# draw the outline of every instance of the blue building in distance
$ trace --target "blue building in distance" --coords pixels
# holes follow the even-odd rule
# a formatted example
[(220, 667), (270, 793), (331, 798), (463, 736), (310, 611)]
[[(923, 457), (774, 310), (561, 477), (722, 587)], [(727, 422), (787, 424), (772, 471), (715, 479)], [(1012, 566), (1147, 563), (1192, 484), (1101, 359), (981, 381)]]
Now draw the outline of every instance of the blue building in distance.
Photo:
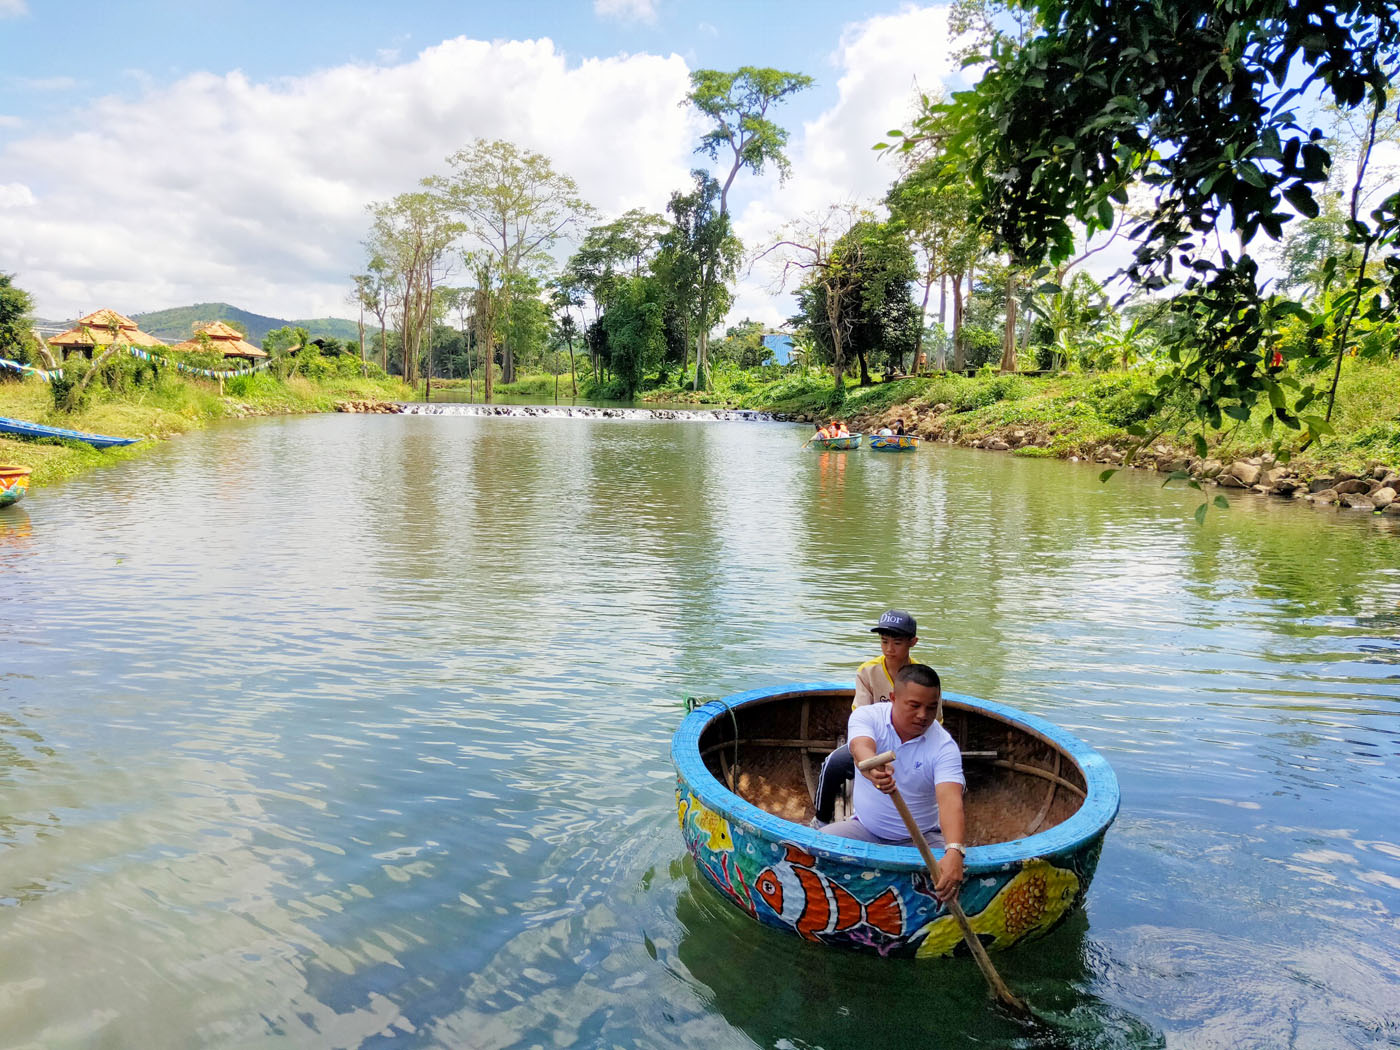
[(791, 337), (781, 333), (771, 333), (763, 336), (762, 342), (764, 346), (772, 355), (778, 365), (787, 365), (790, 361), (791, 352), (793, 347)]

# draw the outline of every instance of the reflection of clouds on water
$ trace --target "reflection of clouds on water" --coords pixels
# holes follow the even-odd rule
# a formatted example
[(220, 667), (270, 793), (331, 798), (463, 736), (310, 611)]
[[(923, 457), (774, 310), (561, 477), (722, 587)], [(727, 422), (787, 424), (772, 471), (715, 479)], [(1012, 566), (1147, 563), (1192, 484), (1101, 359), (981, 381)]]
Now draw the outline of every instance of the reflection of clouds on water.
[[(227, 1045), (294, 1033), (351, 1046), (395, 1023), (399, 1012), (384, 996), (349, 1010), (333, 1009), (311, 994), (307, 971), (315, 967), (351, 972), (371, 962), (371, 940), (333, 945), (305, 920), (339, 909), (364, 889), (351, 885), (296, 888), (297, 874), (312, 863), (307, 851), (319, 848), (269, 821), (253, 783), (229, 764), (176, 758), (160, 769), (161, 785), (152, 785), (150, 769), (130, 773), (102, 762), (86, 770), (69, 769), (61, 785), (29, 784), (5, 798), (21, 821), (47, 811), (58, 819), (20, 851), (6, 854), (0, 895), (12, 904), (0, 912), (0, 985), (9, 988), (1, 1010), (8, 1045), (188, 1045), (195, 1039)], [(256, 1012), (230, 1010), (227, 989), (258, 989)]]
[(1393, 989), (1394, 961), (1379, 949), (1351, 937), (1332, 937), (1316, 942), (1273, 942), (1241, 937), (1231, 932), (1176, 927), (1142, 926), (1123, 930), (1118, 950), (1122, 967), (1143, 973), (1164, 990), (1155, 1000), (1161, 1022), (1171, 1035), (1171, 1045), (1201, 1050), (1236, 1050), (1241, 1047), (1326, 1047), (1388, 1045), (1400, 1036)]

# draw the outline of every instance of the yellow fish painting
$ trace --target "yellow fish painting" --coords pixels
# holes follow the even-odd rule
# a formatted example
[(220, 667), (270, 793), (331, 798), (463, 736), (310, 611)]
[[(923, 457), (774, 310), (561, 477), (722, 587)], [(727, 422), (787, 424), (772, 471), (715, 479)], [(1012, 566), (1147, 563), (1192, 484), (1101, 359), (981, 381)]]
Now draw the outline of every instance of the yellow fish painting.
[[(1024, 863), (1021, 871), (1003, 887), (979, 913), (968, 916), (969, 924), (975, 934), (994, 936), (988, 947), (1004, 948), (1028, 936), (1048, 930), (1072, 904), (1079, 890), (1080, 880), (1073, 871), (1055, 867), (1040, 857)], [(950, 955), (963, 940), (961, 930), (951, 914), (942, 916), (925, 925), (920, 932), (924, 937), (917, 950), (918, 958)]]
[(692, 794), (684, 793), (677, 789), (678, 819), (683, 830), (688, 816), (693, 817), (695, 828), (707, 835), (706, 847), (712, 851), (732, 851), (734, 847), (729, 825), (727, 820), (707, 808)]

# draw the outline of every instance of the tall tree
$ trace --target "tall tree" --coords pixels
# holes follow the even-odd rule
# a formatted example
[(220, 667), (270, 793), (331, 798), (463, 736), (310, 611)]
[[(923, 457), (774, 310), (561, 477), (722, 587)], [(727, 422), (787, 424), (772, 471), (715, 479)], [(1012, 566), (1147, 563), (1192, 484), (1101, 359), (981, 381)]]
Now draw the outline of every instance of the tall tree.
[(855, 319), (849, 309), (850, 294), (858, 283), (857, 253), (839, 248), (843, 239), (861, 223), (874, 220), (871, 213), (852, 204), (830, 205), (826, 212), (809, 215), (788, 225), (778, 240), (762, 254), (778, 253), (781, 263), (780, 286), (785, 287), (795, 276), (808, 288), (819, 293), (826, 332), (831, 344), (836, 391), (842, 391), (849, 336)]
[[(770, 108), (814, 83), (808, 75), (746, 65), (735, 71), (698, 70), (691, 73), (692, 89), (686, 100), (713, 122), (696, 149), (717, 162), (723, 154), (731, 163), (719, 192), (719, 214), (728, 218), (727, 195), (738, 173), (746, 168), (758, 176), (769, 163), (779, 169), (780, 179), (785, 179), (791, 167), (784, 151), (789, 132), (767, 117)], [(700, 316), (709, 314), (709, 300), (720, 269), (720, 259), (713, 255), (703, 262), (700, 284)], [(708, 329), (701, 328), (694, 386), (696, 390), (706, 386)]]
[[(454, 174), (424, 180), (425, 185), (442, 199), (448, 208), (462, 218), (470, 235), (494, 257), (496, 275), (505, 298), (501, 316), (510, 317), (509, 299), (517, 275), (530, 272), (549, 261), (548, 253), (556, 241), (593, 213), (591, 207), (580, 195), (572, 177), (556, 170), (548, 157), (503, 140), (490, 141), (481, 138), (447, 158)], [(504, 346), (503, 382), (514, 382), (515, 365), (510, 342)]]
[(371, 205), (373, 220), (371, 240), (375, 253), (385, 259), (398, 287), (397, 302), (405, 382), (416, 383), (422, 354), (429, 346), (434, 315), (433, 284), (447, 274), (447, 250), (462, 230), (460, 225), (452, 221), (439, 200), (429, 192), (404, 193), (390, 201)]
[[(907, 234), (919, 257), (920, 279), (923, 289), (921, 316), (926, 316), (933, 283), (950, 280), (953, 287), (952, 333), (955, 371), (966, 367), (961, 331), (964, 312), (963, 284), (984, 247), (984, 235), (974, 218), (972, 186), (954, 158), (937, 149), (909, 166), (885, 197), (893, 222)], [(922, 324), (915, 348), (916, 367), (922, 347)], [(940, 324), (945, 313), (940, 306)]]
[(625, 396), (630, 399), (640, 387), (644, 376), (659, 364), (665, 349), (665, 338), (663, 322), (663, 292), (655, 278), (645, 276), (623, 279), (601, 323), (607, 340), (608, 354), (614, 374), (623, 384)]
[(27, 292), (13, 284), (13, 275), (0, 272), (0, 357), (15, 359), (28, 363), (30, 359), (29, 351), (33, 338), (30, 332), (29, 314), (32, 309), (32, 299)]
[[(680, 321), (682, 350), (681, 369), (686, 370), (692, 337), (698, 343), (702, 333), (712, 329), (723, 317), (729, 306), (728, 286), (737, 274), (742, 246), (731, 233), (729, 218), (716, 206), (721, 191), (718, 181), (702, 170), (692, 170), (693, 185), (690, 193), (674, 192), (667, 206), (673, 222), (660, 239), (660, 250), (652, 267), (666, 288)], [(703, 275), (707, 265), (713, 267), (714, 282), (707, 298), (701, 296)]]
[[(890, 368), (902, 370), (904, 356), (913, 352), (921, 326), (917, 307), (910, 294), (910, 283), (918, 276), (915, 260), (901, 229), (863, 217), (838, 237), (831, 251), (832, 266), (828, 272), (812, 270), (797, 297), (801, 311), (799, 323), (805, 334), (836, 361), (838, 335), (842, 357), (855, 357), (862, 386), (871, 384), (869, 364), (876, 356), (883, 357)], [(828, 279), (839, 274), (839, 280)]]
[(395, 304), (396, 284), (387, 260), (370, 246), (371, 242), (366, 242), (369, 257), (365, 273), (353, 276), (354, 289), (353, 293), (363, 310), (368, 309), (378, 320), (380, 328), (380, 338), (381, 368), (387, 373), (388, 358), (387, 320)]
[[(1393, 0), (1338, 0), (1332, 3), (1250, 0), (1227, 6), (1205, 0), (1123, 0), (1108, 4), (1071, 0), (1041, 0), (1035, 5), (1042, 27), (1020, 46), (994, 42), (986, 72), (974, 90), (955, 96), (950, 109), (977, 188), (982, 221), (1006, 249), (1028, 263), (1059, 262), (1074, 253), (1075, 224), (1109, 230), (1135, 181), (1149, 186), (1155, 195), (1150, 212), (1131, 232), (1139, 243), (1126, 275), (1144, 290), (1164, 289), (1182, 272), (1185, 292), (1172, 305), (1188, 322), (1172, 329), (1187, 336), (1169, 348), (1169, 370), (1156, 398), (1159, 409), (1179, 390), (1194, 394), (1194, 412), (1201, 425), (1218, 430), (1225, 416), (1243, 420), (1265, 398), (1275, 422), (1307, 429), (1310, 441), (1330, 428), (1309, 406), (1323, 393), (1269, 368), (1270, 333), (1287, 315), (1309, 315), (1303, 303), (1269, 294), (1250, 245), (1260, 232), (1277, 240), (1294, 215), (1317, 216), (1333, 160), (1324, 131), (1305, 116), (1303, 103), (1319, 99), (1359, 118), (1365, 141), (1349, 192), (1347, 251), (1355, 250), (1359, 264), (1350, 276), (1339, 272), (1340, 258), (1328, 270), (1347, 285), (1310, 324), (1323, 335), (1297, 350), (1304, 368), (1335, 360), (1327, 414), (1356, 317), (1393, 318), (1400, 312), (1400, 193), (1394, 190), (1369, 213), (1361, 207), (1362, 189), (1381, 119), (1390, 120), (1400, 56), (1400, 4)], [(1372, 256), (1384, 263), (1380, 276), (1366, 269)]]
[(579, 328), (570, 311), (574, 305), (571, 300), (568, 291), (556, 283), (555, 288), (550, 297), (550, 303), (554, 312), (556, 335), (565, 341), (569, 350), (572, 397), (577, 398), (578, 394), (573, 340), (579, 335)]

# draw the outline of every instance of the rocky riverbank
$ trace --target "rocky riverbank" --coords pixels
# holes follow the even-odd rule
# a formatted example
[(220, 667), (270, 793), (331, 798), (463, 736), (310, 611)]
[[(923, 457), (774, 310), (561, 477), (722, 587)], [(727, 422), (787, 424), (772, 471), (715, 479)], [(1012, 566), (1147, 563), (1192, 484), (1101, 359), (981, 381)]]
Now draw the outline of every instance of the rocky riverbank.
[[(1160, 443), (1139, 450), (1128, 463), (1132, 447), (1123, 443), (1106, 442), (1061, 452), (1062, 458), (1189, 477), (1200, 485), (1247, 491), (1270, 497), (1306, 501), (1318, 507), (1335, 507), (1350, 511), (1400, 516), (1400, 468), (1374, 460), (1358, 471), (1313, 464), (1280, 463), (1269, 454), (1224, 460), (1198, 457), (1178, 447)], [(940, 403), (921, 413), (901, 404), (876, 414), (851, 416), (851, 429), (871, 433), (902, 419), (907, 429), (923, 438), (973, 448), (1030, 455), (1054, 456), (1054, 429), (1011, 426), (972, 436), (947, 425), (941, 417), (950, 410), (947, 404)], [(799, 422), (813, 422), (811, 415), (793, 416)]]

